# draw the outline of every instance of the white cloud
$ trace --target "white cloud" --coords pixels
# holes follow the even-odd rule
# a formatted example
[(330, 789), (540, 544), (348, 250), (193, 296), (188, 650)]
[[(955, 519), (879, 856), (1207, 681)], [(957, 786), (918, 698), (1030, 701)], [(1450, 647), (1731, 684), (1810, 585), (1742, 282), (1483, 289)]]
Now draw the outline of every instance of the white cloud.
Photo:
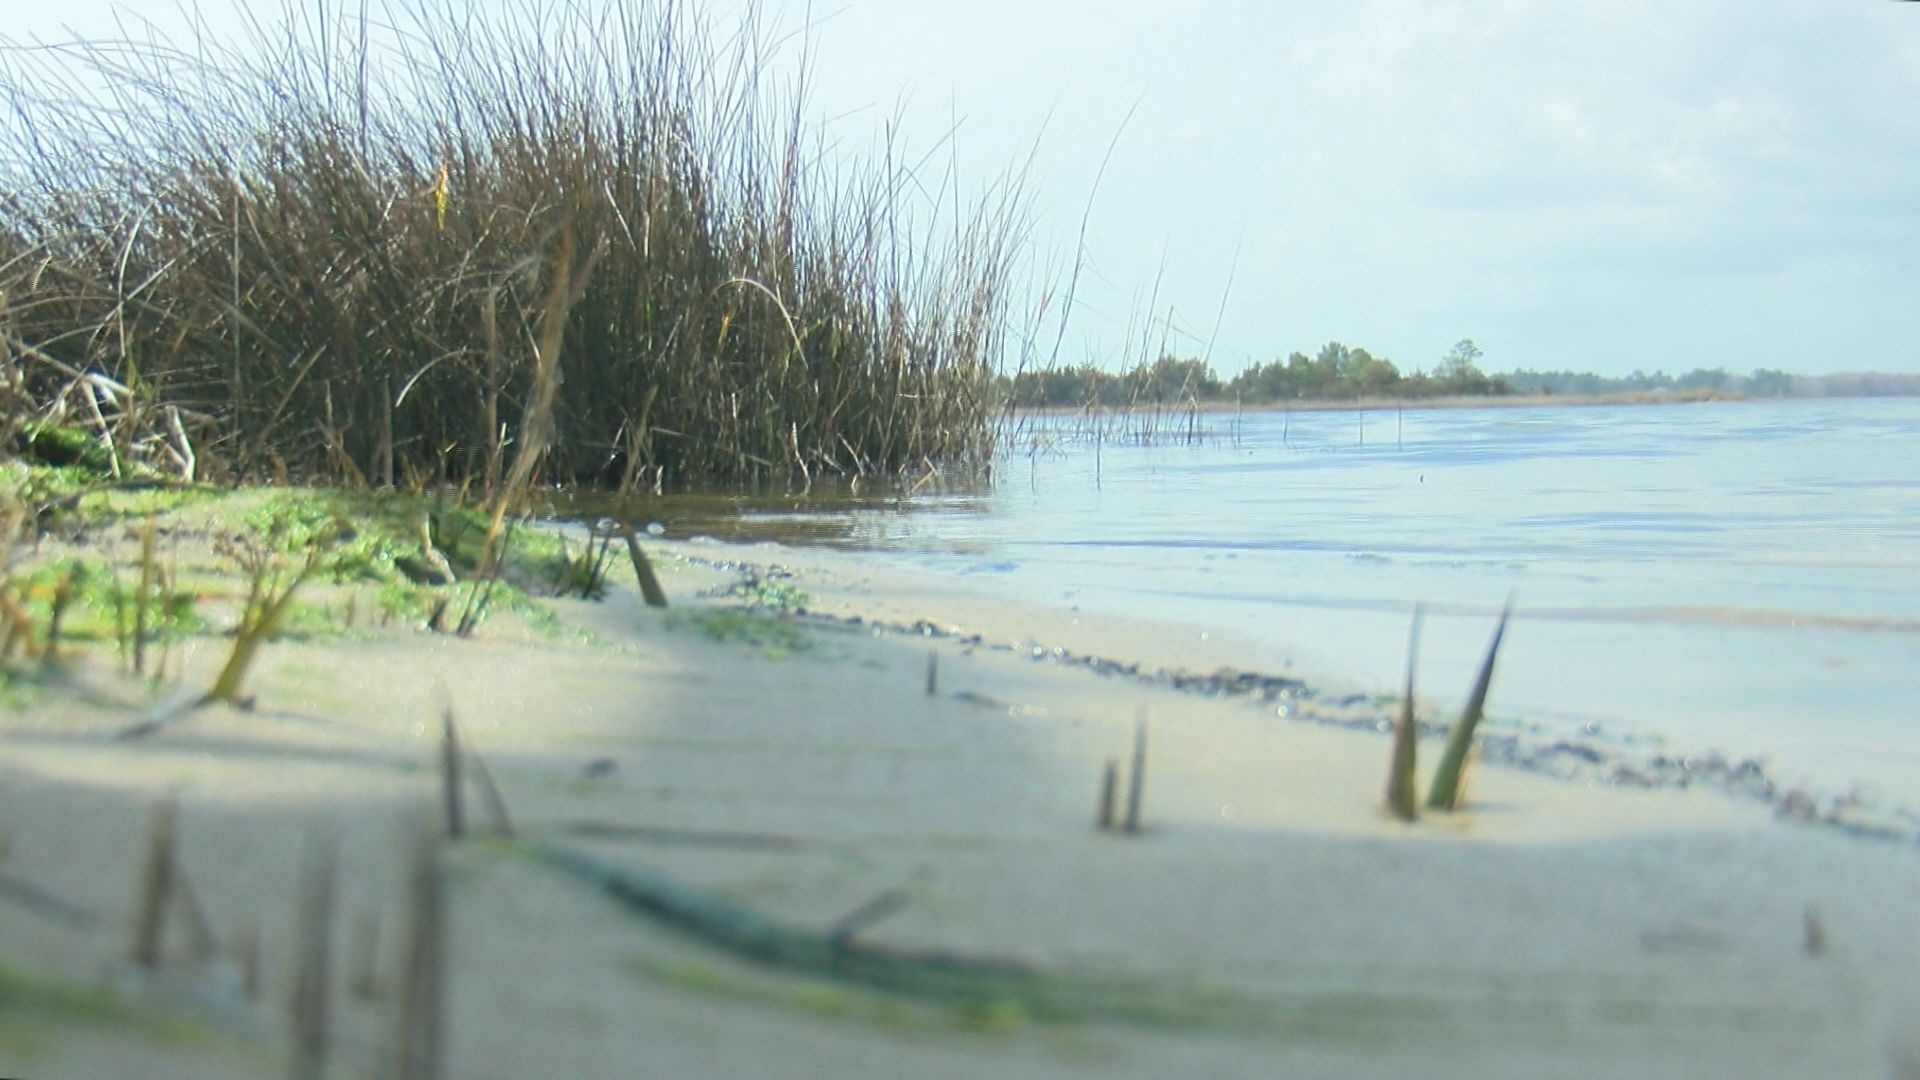
[[(1102, 155), (1132, 109), (1090, 217), (1086, 315), (1067, 353), (1116, 346), (1162, 270), (1159, 301), (1204, 339), (1238, 256), (1218, 357), (1262, 359), (1336, 337), (1410, 364), (1426, 364), (1463, 334), (1489, 345), (1489, 362), (1601, 368), (1675, 366), (1730, 350), (1766, 366), (1847, 366), (1866, 353), (1919, 370), (1920, 308), (1910, 296), (1920, 260), (1920, 5), (1822, 0), (1383, 0), (1316, 4), (1221, 0), (1177, 4), (1120, 0), (840, 0), (813, 7), (816, 107), (847, 147), (872, 145), (880, 124), (901, 108), (909, 147), (931, 148), (960, 120), (953, 148), (962, 169), (983, 181), (1022, 158), (1045, 128), (1032, 176), (1045, 249), (1070, 253)], [(14, 21), (16, 37), (70, 20), (101, 25), (85, 1)], [(810, 9), (794, 0), (768, 13), (791, 27)], [(700, 7), (723, 24), (743, 0), (711, 0)]]

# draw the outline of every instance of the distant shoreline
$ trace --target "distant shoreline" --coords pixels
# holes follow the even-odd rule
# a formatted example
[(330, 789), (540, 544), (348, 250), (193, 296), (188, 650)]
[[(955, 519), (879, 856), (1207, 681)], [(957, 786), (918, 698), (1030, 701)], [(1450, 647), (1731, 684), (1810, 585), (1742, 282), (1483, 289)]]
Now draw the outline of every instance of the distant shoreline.
[(1181, 415), (1191, 412), (1213, 415), (1238, 412), (1279, 413), (1351, 412), (1397, 410), (1414, 411), (1484, 408), (1491, 409), (1517, 409), (1551, 407), (1570, 407), (1688, 405), (1711, 403), (1795, 402), (1877, 399), (1912, 395), (1853, 395), (1762, 397), (1705, 390), (1682, 391), (1632, 391), (1592, 395), (1515, 394), (1494, 396), (1458, 395), (1429, 398), (1380, 398), (1303, 400), (1295, 402), (1242, 403), (1231, 401), (1206, 401), (1183, 404), (1151, 403), (1123, 406), (1061, 406), (1011, 407), (1007, 412), (1017, 416), (1069, 416), (1087, 413), (1122, 415), (1141, 413)]

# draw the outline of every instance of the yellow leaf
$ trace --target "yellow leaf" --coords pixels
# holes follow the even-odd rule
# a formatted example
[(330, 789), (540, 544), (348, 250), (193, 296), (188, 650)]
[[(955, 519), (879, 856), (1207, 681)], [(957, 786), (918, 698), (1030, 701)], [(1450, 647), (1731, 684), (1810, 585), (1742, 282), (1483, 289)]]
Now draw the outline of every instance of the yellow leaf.
[(449, 178), (447, 166), (443, 163), (440, 168), (434, 190), (434, 198), (436, 225), (438, 229), (444, 230), (445, 219), (448, 205)]

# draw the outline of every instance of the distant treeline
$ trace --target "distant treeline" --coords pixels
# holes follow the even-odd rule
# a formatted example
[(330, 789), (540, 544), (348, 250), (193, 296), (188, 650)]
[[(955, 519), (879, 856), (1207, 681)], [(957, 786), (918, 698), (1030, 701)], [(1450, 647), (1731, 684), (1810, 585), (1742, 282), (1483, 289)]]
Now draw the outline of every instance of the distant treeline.
[(1500, 376), (1518, 394), (1596, 396), (1638, 393), (1666, 393), (1755, 398), (1920, 396), (1920, 375), (1884, 373), (1847, 373), (1812, 376), (1796, 375), (1777, 369), (1757, 369), (1747, 376), (1734, 375), (1723, 368), (1696, 369), (1678, 377), (1661, 371), (1650, 373), (1638, 371), (1624, 377), (1611, 377), (1568, 371), (1519, 370)]
[(1757, 369), (1744, 377), (1720, 368), (1699, 368), (1677, 376), (1661, 371), (1614, 377), (1582, 372), (1521, 370), (1490, 375), (1479, 368), (1482, 351), (1470, 340), (1461, 340), (1429, 371), (1403, 372), (1390, 360), (1332, 341), (1311, 357), (1296, 350), (1283, 361), (1258, 364), (1225, 381), (1203, 360), (1166, 356), (1118, 374), (1085, 364), (1019, 372), (996, 380), (999, 397), (1016, 408), (1165, 406), (1225, 402), (1255, 405), (1303, 401), (1417, 400), (1441, 397), (1529, 395), (1548, 396), (1672, 395), (1690, 397), (1762, 398), (1920, 395), (1920, 375), (1868, 373), (1802, 376), (1775, 369)]
[(1194, 402), (1238, 401), (1247, 404), (1387, 398), (1419, 399), (1436, 397), (1513, 394), (1514, 390), (1502, 377), (1485, 375), (1476, 364), (1482, 354), (1470, 339), (1457, 343), (1432, 372), (1402, 373), (1393, 362), (1362, 349), (1330, 341), (1312, 357), (1296, 351), (1284, 360), (1255, 365), (1226, 381), (1202, 360), (1165, 356), (1123, 373), (1105, 371), (1090, 364), (1019, 372), (999, 379), (1000, 392), (1014, 407), (1178, 405)]

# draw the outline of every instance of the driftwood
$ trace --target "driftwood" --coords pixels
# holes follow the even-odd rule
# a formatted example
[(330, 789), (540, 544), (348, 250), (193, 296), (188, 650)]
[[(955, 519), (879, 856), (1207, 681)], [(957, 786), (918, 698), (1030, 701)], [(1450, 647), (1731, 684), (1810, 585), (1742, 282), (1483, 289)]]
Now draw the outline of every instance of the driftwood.
[(37, 916), (62, 925), (74, 928), (87, 928), (96, 924), (99, 918), (93, 911), (56, 894), (35, 882), (0, 868), (0, 897)]
[(668, 600), (648, 559), (630, 528), (625, 531), (624, 537), (644, 601), (648, 607), (668, 608)]
[(760, 850), (794, 850), (806, 846), (800, 838), (782, 834), (703, 829), (673, 828), (588, 820), (563, 823), (558, 829), (568, 834), (595, 839)]
[(857, 931), (903, 906), (904, 895), (893, 889), (822, 931), (786, 924), (713, 893), (679, 884), (658, 873), (615, 865), (548, 842), (528, 842), (517, 848), (537, 863), (598, 890), (624, 908), (738, 958), (795, 974), (823, 978), (944, 1006), (981, 1011), (986, 1015), (1057, 1021), (1102, 1020), (1165, 1025), (1258, 1025), (1270, 1018), (1270, 1009), (1214, 991), (1048, 972), (1019, 959), (873, 944), (856, 938)]
[(537, 862), (595, 888), (627, 908), (740, 957), (766, 965), (910, 995), (981, 1004), (1034, 998), (1042, 977), (1033, 967), (1019, 960), (964, 955), (942, 951), (892, 948), (863, 942), (849, 935), (788, 926), (712, 893), (684, 886), (656, 873), (615, 866), (582, 853), (547, 843), (535, 843), (524, 848)]

